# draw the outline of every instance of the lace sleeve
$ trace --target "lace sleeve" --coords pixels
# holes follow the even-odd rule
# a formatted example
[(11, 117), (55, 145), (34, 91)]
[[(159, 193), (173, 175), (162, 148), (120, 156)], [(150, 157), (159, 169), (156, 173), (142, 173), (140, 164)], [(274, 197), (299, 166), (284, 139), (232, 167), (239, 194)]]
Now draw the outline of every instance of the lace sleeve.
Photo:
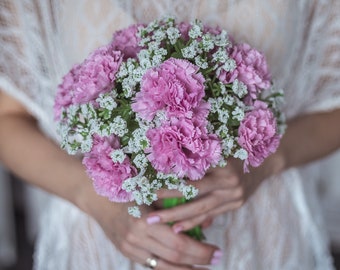
[(306, 37), (305, 53), (306, 57), (303, 63), (303, 74), (302, 78), (305, 84), (303, 88), (305, 93), (311, 90), (312, 94), (304, 103), (303, 110), (308, 112), (329, 110), (335, 108), (340, 107), (340, 1), (335, 0), (331, 1), (316, 1), (315, 7), (311, 16), (311, 21), (309, 33)]
[[(53, 120), (51, 111), (53, 106), (50, 103), (53, 99), (46, 98), (51, 87), (51, 65), (47, 65), (47, 47), (44, 43), (44, 34), (40, 21), (42, 17), (38, 15), (44, 7), (32, 1), (1, 0), (0, 6), (0, 90), (4, 91), (17, 99), (23, 104), (32, 115), (36, 117), (41, 125), (51, 127)], [(42, 1), (47, 3), (48, 1)]]

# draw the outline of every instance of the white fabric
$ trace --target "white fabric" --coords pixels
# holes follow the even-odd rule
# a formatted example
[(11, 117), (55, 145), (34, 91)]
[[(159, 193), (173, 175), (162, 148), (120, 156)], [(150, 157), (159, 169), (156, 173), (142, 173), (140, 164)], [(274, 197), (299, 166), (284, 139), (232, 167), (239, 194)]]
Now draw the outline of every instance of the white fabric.
[[(266, 55), (278, 84), (286, 91), (286, 112), (289, 118), (301, 113), (331, 109), (340, 106), (340, 0), (193, 0), (189, 1), (173, 0), (72, 0), (1, 0), (0, 5), (0, 88), (20, 100), (37, 119), (46, 134), (56, 139), (52, 110), (53, 99), (57, 84), (73, 64), (82, 60), (95, 47), (110, 40), (112, 32), (135, 22), (147, 22), (166, 14), (174, 15), (181, 20), (191, 20), (198, 18), (207, 23), (218, 25), (228, 30), (238, 40), (246, 41), (262, 50)], [(333, 269), (327, 248), (328, 242), (320, 209), (317, 200), (315, 174), (309, 173), (316, 169), (315, 165), (300, 170), (293, 169), (264, 183), (247, 204), (238, 211), (219, 217), (206, 233), (208, 239), (223, 248), (224, 256), (221, 264), (211, 268), (215, 270), (238, 269), (276, 269), (280, 270), (303, 269)], [(99, 226), (89, 217), (61, 199), (52, 198), (43, 218), (35, 259), (35, 269), (103, 269), (124, 270), (145, 268), (134, 264), (122, 256), (106, 238)], [(308, 175), (308, 181), (301, 180)]]
[(340, 159), (340, 151), (338, 151), (323, 161), (320, 168), (321, 172), (320, 195), (321, 203), (323, 210), (323, 214), (325, 218), (326, 222), (326, 226), (330, 236), (332, 246), (335, 251), (338, 252), (340, 251), (340, 192), (340, 173), (339, 169)]

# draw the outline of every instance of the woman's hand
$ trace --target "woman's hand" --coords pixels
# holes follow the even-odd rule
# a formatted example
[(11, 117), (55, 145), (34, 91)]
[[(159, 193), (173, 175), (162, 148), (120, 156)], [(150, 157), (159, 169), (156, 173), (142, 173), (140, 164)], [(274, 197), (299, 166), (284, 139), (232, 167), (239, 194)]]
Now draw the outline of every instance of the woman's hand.
[[(209, 226), (213, 218), (223, 213), (237, 209), (241, 207), (256, 190), (258, 187), (267, 176), (272, 175), (275, 168), (279, 167), (279, 164), (274, 165), (273, 162), (278, 163), (278, 158), (273, 157), (265, 162), (261, 167), (254, 169), (249, 173), (243, 173), (243, 167), (241, 161), (234, 159), (228, 160), (228, 165), (224, 168), (217, 168), (211, 169), (200, 181), (191, 182), (199, 191), (199, 196), (190, 202), (170, 209), (156, 211), (149, 214), (149, 222), (157, 220), (161, 222), (175, 222), (172, 228), (176, 233), (188, 230), (198, 225), (205, 227)], [(161, 190), (158, 194), (160, 198), (175, 197), (180, 197), (181, 193), (167, 190)]]
[(135, 218), (128, 214), (127, 208), (130, 204), (109, 202), (106, 198), (99, 196), (92, 191), (93, 187), (91, 185), (83, 198), (82, 206), (86, 205), (85, 211), (94, 217), (103, 229), (108, 237), (122, 254), (134, 261), (141, 264), (145, 264), (147, 258), (157, 258), (157, 270), (175, 270), (198, 269), (207, 269), (205, 268), (192, 268), (193, 265), (208, 265), (212, 263), (216, 263), (220, 256), (220, 250), (215, 246), (200, 242), (194, 240), (185, 235), (174, 233), (169, 225), (162, 223), (149, 225), (146, 220), (147, 215), (152, 209), (146, 206), (140, 206), (142, 213), (142, 218)]

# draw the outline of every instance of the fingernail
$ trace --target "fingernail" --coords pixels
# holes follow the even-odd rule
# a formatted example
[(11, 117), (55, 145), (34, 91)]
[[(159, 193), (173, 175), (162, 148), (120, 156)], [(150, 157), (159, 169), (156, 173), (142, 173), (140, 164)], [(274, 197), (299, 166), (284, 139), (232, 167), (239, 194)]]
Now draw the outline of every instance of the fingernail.
[(221, 258), (223, 254), (221, 250), (216, 250), (213, 254), (213, 258), (220, 259)]
[(148, 217), (146, 220), (149, 225), (156, 224), (154, 223), (159, 223), (160, 221), (160, 217), (158, 216), (150, 216), (152, 217)]
[(221, 259), (222, 258), (213, 257), (211, 261), (211, 265), (215, 265), (219, 264), (219, 263)]
[(183, 227), (179, 225), (180, 226), (175, 226), (173, 227), (173, 231), (177, 234), (181, 232), (182, 230), (183, 232)]
[(223, 254), (221, 250), (215, 250), (213, 254), (213, 258), (211, 260), (211, 265), (217, 265), (220, 261), (223, 255)]

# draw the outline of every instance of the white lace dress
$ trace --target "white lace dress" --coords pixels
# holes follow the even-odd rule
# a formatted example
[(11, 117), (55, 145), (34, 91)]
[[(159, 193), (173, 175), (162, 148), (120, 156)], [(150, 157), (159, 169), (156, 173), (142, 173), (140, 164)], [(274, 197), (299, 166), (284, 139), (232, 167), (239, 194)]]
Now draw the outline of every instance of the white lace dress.
[[(135, 22), (146, 22), (167, 14), (174, 15), (181, 20), (191, 20), (198, 18), (205, 22), (228, 29), (236, 38), (254, 45), (266, 54), (277, 82), (285, 91), (287, 99), (286, 112), (289, 118), (303, 113), (340, 107), (340, 0), (322, 0), (194, 0), (190, 1), (174, 0), (71, 0), (1, 0), (0, 5), (0, 88), (20, 100), (37, 119), (46, 135), (56, 139), (52, 108), (56, 86), (73, 64), (79, 62), (94, 48), (109, 41), (114, 31)], [(264, 183), (246, 205), (234, 213), (219, 217), (206, 232), (208, 241), (213, 242), (223, 248), (224, 256), (220, 264), (211, 268), (217, 270), (289, 269), (322, 270), (332, 269), (332, 264), (328, 251), (328, 244), (315, 191), (317, 164), (301, 169), (292, 169)], [(42, 219), (35, 257), (35, 270), (78, 269), (87, 270), (102, 269), (118, 270), (145, 269), (123, 257), (107, 239), (101, 229), (93, 220), (65, 201), (52, 196)]]

